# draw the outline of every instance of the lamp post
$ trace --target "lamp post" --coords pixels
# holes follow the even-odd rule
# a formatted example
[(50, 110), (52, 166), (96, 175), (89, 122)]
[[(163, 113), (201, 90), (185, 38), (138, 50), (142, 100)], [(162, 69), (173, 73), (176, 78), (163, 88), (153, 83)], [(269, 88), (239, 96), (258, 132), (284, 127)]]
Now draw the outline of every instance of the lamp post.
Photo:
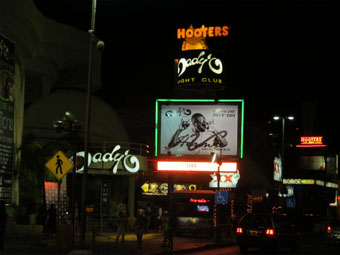
[[(217, 192), (221, 191), (220, 190), (220, 168), (222, 164), (222, 144), (218, 143), (218, 142), (216, 139), (213, 144), (213, 146), (214, 148), (219, 147), (220, 149), (220, 151), (218, 159), (216, 161), (217, 156), (216, 152), (213, 152), (212, 156), (212, 163), (214, 163), (217, 161), (218, 166), (217, 173)], [(221, 237), (220, 220), (221, 215), (220, 214), (220, 206), (216, 204), (216, 241), (219, 242), (221, 241)]]
[(283, 178), (284, 165), (285, 147), (285, 120), (289, 120), (293, 121), (294, 120), (294, 116), (281, 117), (279, 116), (274, 116), (273, 119), (276, 120), (282, 120), (282, 132), (281, 149), (281, 170), (282, 180)]
[[(91, 19), (91, 26), (88, 32), (90, 36), (89, 45), (89, 61), (88, 72), (87, 93), (86, 100), (85, 123), (84, 146), (84, 151), (85, 155), (84, 158), (84, 162), (88, 162), (88, 153), (89, 137), (90, 129), (91, 107), (91, 90), (92, 80), (93, 50), (93, 46), (96, 41), (95, 34), (95, 18), (96, 12), (97, 0), (92, 0)], [(86, 192), (87, 185), (88, 169), (88, 165), (84, 163), (84, 167), (82, 183), (81, 206), (81, 220), (80, 245), (83, 249), (85, 246), (85, 242), (86, 220), (86, 210), (87, 190)], [(99, 51), (103, 50), (105, 45), (103, 41), (98, 40), (96, 46)]]

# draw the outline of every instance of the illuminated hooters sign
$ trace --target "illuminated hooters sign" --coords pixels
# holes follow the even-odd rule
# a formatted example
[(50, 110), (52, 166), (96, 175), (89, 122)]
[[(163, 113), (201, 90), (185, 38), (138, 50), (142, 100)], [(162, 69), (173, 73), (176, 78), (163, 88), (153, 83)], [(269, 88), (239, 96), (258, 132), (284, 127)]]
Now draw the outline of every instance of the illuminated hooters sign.
[[(136, 155), (130, 154), (129, 150), (126, 150), (123, 152), (120, 151), (121, 147), (120, 145), (116, 145), (110, 152), (102, 153), (104, 152), (88, 153), (88, 166), (90, 171), (94, 172), (101, 174), (105, 174), (108, 170), (114, 174), (117, 174), (118, 170), (124, 170), (130, 173), (136, 173), (140, 170), (147, 170), (147, 158), (143, 156)], [(85, 158), (85, 152), (81, 151), (76, 154), (77, 158)], [(77, 173), (82, 173), (84, 170), (84, 166), (77, 169)], [(73, 162), (73, 156), (70, 160)]]
[(191, 26), (192, 27), (186, 29), (184, 28), (178, 28), (177, 31), (177, 38), (180, 39), (200, 38), (213, 37), (225, 37), (229, 35), (229, 29), (231, 29), (227, 26), (213, 26), (205, 27), (203, 24), (202, 27), (198, 28), (194, 28)]
[[(174, 171), (195, 172), (217, 172), (218, 170), (218, 165), (217, 163), (205, 162), (187, 162), (167, 161), (158, 161), (157, 164), (157, 170), (160, 171)], [(220, 168), (220, 172), (237, 172), (237, 163), (235, 162), (223, 162)]]
[(323, 136), (302, 136), (304, 137), (300, 137), (300, 144), (298, 145), (295, 146), (297, 147), (325, 147), (328, 145), (323, 144)]

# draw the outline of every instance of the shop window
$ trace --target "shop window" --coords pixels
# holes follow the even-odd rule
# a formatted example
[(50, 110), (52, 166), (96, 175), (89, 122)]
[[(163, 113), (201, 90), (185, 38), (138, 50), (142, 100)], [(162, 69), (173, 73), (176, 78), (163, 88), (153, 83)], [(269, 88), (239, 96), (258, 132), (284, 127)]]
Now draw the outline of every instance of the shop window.
[(299, 161), (299, 168), (305, 170), (325, 170), (325, 160), (324, 156), (300, 156)]

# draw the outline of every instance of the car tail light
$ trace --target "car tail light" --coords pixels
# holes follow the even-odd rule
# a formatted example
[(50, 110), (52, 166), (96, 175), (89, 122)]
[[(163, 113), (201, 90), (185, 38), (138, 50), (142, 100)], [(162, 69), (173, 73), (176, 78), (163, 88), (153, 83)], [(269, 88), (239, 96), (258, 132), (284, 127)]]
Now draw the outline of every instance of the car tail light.
[(329, 234), (332, 230), (332, 227), (331, 226), (327, 226), (327, 231)]
[(273, 229), (266, 229), (266, 232), (265, 232), (267, 236), (274, 236), (275, 234), (275, 230)]
[(243, 234), (243, 228), (239, 227), (236, 228), (236, 233), (239, 234)]

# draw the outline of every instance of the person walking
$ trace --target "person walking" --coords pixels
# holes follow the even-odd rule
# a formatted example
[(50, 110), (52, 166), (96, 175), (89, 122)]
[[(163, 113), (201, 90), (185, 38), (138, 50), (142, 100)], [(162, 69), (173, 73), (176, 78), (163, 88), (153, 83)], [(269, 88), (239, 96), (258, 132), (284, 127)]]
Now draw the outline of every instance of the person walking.
[(116, 245), (119, 241), (120, 235), (122, 238), (122, 243), (124, 244), (125, 233), (128, 227), (128, 219), (127, 215), (124, 212), (120, 212), (119, 214), (118, 223), (117, 232), (116, 241)]
[(50, 207), (47, 212), (47, 221), (46, 232), (48, 236), (50, 236), (48, 235), (54, 236), (52, 235), (56, 233), (56, 209), (54, 204), (51, 204)]
[(4, 248), (4, 241), (6, 229), (7, 221), (7, 215), (4, 201), (2, 200), (0, 200), (0, 250), (1, 252)]
[(170, 219), (167, 211), (164, 211), (161, 217), (161, 222), (163, 238), (163, 242), (162, 247), (168, 247), (170, 244), (170, 232), (171, 230)]
[(146, 219), (143, 208), (139, 208), (138, 211), (136, 218), (136, 219), (134, 227), (137, 238), (137, 248), (142, 248), (142, 239), (143, 235), (145, 232), (146, 223)]

